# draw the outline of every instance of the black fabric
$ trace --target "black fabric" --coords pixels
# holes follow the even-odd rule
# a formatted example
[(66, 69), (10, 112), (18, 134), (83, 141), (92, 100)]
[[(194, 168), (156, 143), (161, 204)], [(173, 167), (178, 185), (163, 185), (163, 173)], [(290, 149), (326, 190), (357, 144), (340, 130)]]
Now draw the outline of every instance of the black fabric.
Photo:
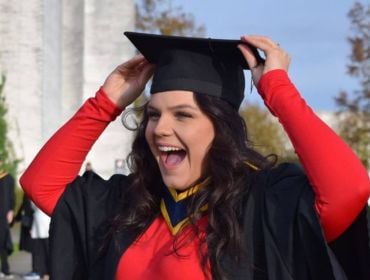
[(243, 221), (243, 227), (245, 234), (245, 257), (238, 262), (229, 257), (224, 258), (223, 267), (229, 279), (251, 279), (288, 280), (292, 279), (307, 280), (313, 280), (347, 279), (337, 262), (335, 256), (331, 254), (329, 249), (324, 239), (318, 218), (314, 210), (314, 196), (306, 178), (298, 166), (284, 164), (270, 171), (261, 173), (256, 187), (251, 192), (245, 203), (245, 213)]
[(15, 222), (20, 222), (21, 224), (20, 236), (19, 243), (19, 250), (22, 250), (30, 252), (32, 251), (32, 239), (30, 233), (33, 221), (33, 212), (34, 212), (31, 206), (31, 202), (29, 198), (25, 195), (24, 194), (22, 201), (22, 203), (17, 213), (14, 218)]
[[(356, 220), (344, 234), (343, 234), (329, 245), (338, 257), (338, 261), (344, 268), (350, 279), (366, 280), (370, 279), (370, 247), (369, 224), (369, 207), (365, 207)], [(352, 243), (351, 240), (361, 240), (361, 242)]]
[(113, 176), (108, 182), (104, 180), (92, 172), (85, 172), (84, 177), (78, 177), (65, 191), (63, 195), (57, 204), (51, 219), (49, 241), (50, 239), (50, 275), (52, 280), (83, 279), (105, 279), (102, 275), (104, 272), (104, 261), (99, 256), (99, 248), (101, 244), (101, 240), (105, 233), (110, 219), (115, 213), (119, 206), (124, 189), (123, 187), (128, 185), (128, 178), (124, 176), (118, 175)]
[(2, 273), (6, 274), (10, 274), (9, 267), (8, 257), (8, 253), (5, 251), (1, 251), (3, 252), (0, 252), (1, 271)]
[(6, 174), (4, 177), (0, 178), (0, 214), (1, 218), (6, 217), (7, 212), (11, 210), (14, 210), (15, 204), (15, 184), (14, 179), (10, 174)]
[(49, 239), (47, 238), (35, 238), (37, 239), (33, 239), (32, 256), (33, 268), (33, 272), (35, 272), (41, 276), (42, 277), (49, 274)]
[[(11, 254), (13, 250), (13, 246), (10, 233), (9, 225), (7, 219), (7, 215), (8, 211), (14, 210), (15, 204), (15, 199), (14, 178), (9, 174), (7, 174), (0, 179), (0, 253), (6, 252), (6, 254)], [(2, 256), (6, 256), (3, 253)]]
[[(240, 51), (237, 47), (240, 44), (247, 44), (239, 40), (222, 39), (191, 37), (162, 35), (145, 33), (131, 32), (126, 31), (124, 34), (148, 60), (151, 63), (157, 64), (163, 52), (176, 49), (192, 51), (211, 55), (213, 54), (222, 56), (231, 61), (233, 61), (244, 69), (251, 69), (248, 65)], [(258, 62), (263, 62), (263, 60), (254, 46), (248, 44), (256, 58)]]
[[(314, 206), (314, 195), (302, 170), (295, 165), (285, 164), (271, 170), (259, 172), (256, 184), (245, 199), (243, 221), (244, 243), (241, 249), (244, 253), (242, 260), (236, 260), (231, 256), (224, 256), (221, 260), (221, 266), (228, 279), (279, 280), (297, 279), (302, 280), (346, 280), (370, 279), (370, 275), (366, 271), (362, 278), (356, 278), (350, 271), (367, 270), (362, 267), (366, 262), (348, 266), (342, 252), (332, 249), (326, 244)], [(96, 248), (102, 235), (106, 230), (106, 222), (117, 210), (129, 183), (129, 178), (119, 174), (105, 181), (93, 173), (86, 177), (78, 177), (67, 189), (59, 201), (52, 218), (51, 229), (51, 279), (113, 279), (120, 257), (138, 235), (121, 235), (111, 243), (106, 255), (100, 257)], [(347, 247), (356, 248), (357, 244), (368, 249), (368, 243), (358, 236), (354, 238), (349, 237), (345, 242)], [(366, 221), (359, 219), (354, 224), (359, 223), (361, 232), (367, 235)], [(348, 232), (342, 235), (347, 236)]]
[[(249, 69), (247, 64), (239, 49), (237, 48), (238, 44), (246, 44), (238, 40), (229, 40), (205, 38), (197, 38), (174, 36), (170, 36), (130, 32), (124, 33), (148, 61), (156, 65), (150, 93), (155, 93), (173, 90), (184, 90), (196, 92), (209, 95), (223, 99), (236, 109), (238, 109), (243, 99), (245, 83), (244, 79), (243, 68)], [(255, 47), (249, 46), (256, 56), (258, 61), (263, 61)]]
[(150, 92), (153, 94), (160, 92), (175, 90), (185, 90), (205, 94), (223, 99), (236, 109), (238, 109), (244, 97), (244, 93), (245, 81), (243, 72), (241, 67), (237, 65), (233, 61), (223, 60), (216, 56), (184, 50), (170, 50), (162, 53), (156, 66), (153, 78)]

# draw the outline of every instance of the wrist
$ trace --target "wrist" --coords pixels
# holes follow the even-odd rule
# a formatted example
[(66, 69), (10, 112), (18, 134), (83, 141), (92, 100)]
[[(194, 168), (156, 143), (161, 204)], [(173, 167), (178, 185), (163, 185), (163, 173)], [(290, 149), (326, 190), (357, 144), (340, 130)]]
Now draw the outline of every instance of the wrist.
[(273, 92), (277, 85), (286, 84), (292, 84), (286, 71), (282, 69), (274, 69), (263, 74), (260, 79), (257, 86), (257, 89), (261, 96), (265, 99), (266, 96)]
[(99, 104), (106, 112), (114, 117), (114, 118), (121, 114), (122, 112), (125, 108), (124, 106), (120, 106), (115, 102), (114, 98), (108, 95), (105, 90), (104, 87), (100, 87), (100, 88), (96, 94), (96, 98)]
[(287, 106), (289, 107), (296, 96), (300, 96), (299, 95), (298, 91), (290, 80), (286, 71), (282, 69), (275, 69), (277, 70), (272, 70), (264, 74), (261, 78), (258, 85), (257, 89), (263, 100), (265, 105), (274, 116), (277, 116), (284, 111)]

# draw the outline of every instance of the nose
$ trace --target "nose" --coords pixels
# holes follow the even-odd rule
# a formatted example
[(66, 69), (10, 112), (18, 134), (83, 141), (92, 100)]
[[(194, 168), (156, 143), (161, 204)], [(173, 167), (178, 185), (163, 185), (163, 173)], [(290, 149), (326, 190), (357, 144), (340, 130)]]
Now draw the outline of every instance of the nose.
[(154, 130), (154, 134), (157, 136), (166, 136), (171, 135), (171, 134), (173, 130), (172, 123), (171, 119), (167, 116), (163, 114), (158, 118), (158, 119), (155, 125)]

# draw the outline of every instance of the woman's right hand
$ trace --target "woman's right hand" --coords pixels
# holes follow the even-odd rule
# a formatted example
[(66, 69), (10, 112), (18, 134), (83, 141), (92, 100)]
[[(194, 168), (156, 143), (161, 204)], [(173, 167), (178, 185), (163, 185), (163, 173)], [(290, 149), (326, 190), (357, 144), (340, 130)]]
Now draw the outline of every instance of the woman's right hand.
[(123, 109), (129, 105), (141, 94), (144, 89), (147, 82), (152, 75), (153, 74), (154, 66), (147, 61), (142, 55), (137, 55), (128, 61), (116, 67), (116, 68), (106, 79), (103, 85), (103, 90), (107, 95), (109, 99), (115, 103), (118, 107)]

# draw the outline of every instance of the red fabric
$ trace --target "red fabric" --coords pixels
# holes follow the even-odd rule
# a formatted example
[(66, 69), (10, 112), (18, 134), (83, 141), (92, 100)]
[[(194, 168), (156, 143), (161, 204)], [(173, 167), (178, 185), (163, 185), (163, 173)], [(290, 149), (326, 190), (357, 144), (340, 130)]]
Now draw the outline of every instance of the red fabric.
[[(288, 134), (303, 165), (316, 194), (316, 208), (321, 220), (327, 240), (331, 241), (343, 232), (352, 222), (366, 202), (370, 191), (369, 177), (361, 163), (345, 143), (315, 115), (300, 96), (284, 71), (280, 70), (275, 70), (267, 73), (260, 79), (259, 90), (266, 104), (273, 114), (278, 117)], [(21, 178), (20, 182), (25, 191), (42, 210), (50, 215), (54, 208), (65, 187), (76, 177), (87, 154), (97, 139), (110, 122), (114, 120), (121, 111), (109, 99), (101, 88), (97, 93), (95, 98), (90, 98), (80, 109), (47, 143), (41, 150)]]
[[(158, 216), (144, 234), (133, 244), (125, 252), (120, 260), (116, 274), (116, 279), (126, 279), (137, 280), (141, 279), (162, 280), (170, 280), (174, 279), (181, 280), (203, 280), (207, 279), (205, 274), (202, 269), (201, 264), (201, 257), (199, 253), (199, 239), (194, 236), (190, 226), (186, 227), (181, 233), (177, 243), (179, 246), (176, 254), (173, 249), (174, 238), (162, 216)], [(208, 222), (207, 217), (203, 217), (198, 224), (202, 233), (205, 234), (205, 229)], [(210, 266), (208, 262), (205, 269), (209, 275), (210, 272)]]
[(346, 230), (363, 208), (370, 194), (370, 181), (366, 170), (360, 161), (346, 143), (341, 139), (321, 120), (317, 117), (305, 102), (289, 79), (286, 72), (282, 70), (274, 70), (264, 74), (259, 83), (259, 91), (266, 105), (279, 120), (287, 133), (303, 166), (315, 193), (315, 206), (320, 218), (327, 241), (333, 240)]

